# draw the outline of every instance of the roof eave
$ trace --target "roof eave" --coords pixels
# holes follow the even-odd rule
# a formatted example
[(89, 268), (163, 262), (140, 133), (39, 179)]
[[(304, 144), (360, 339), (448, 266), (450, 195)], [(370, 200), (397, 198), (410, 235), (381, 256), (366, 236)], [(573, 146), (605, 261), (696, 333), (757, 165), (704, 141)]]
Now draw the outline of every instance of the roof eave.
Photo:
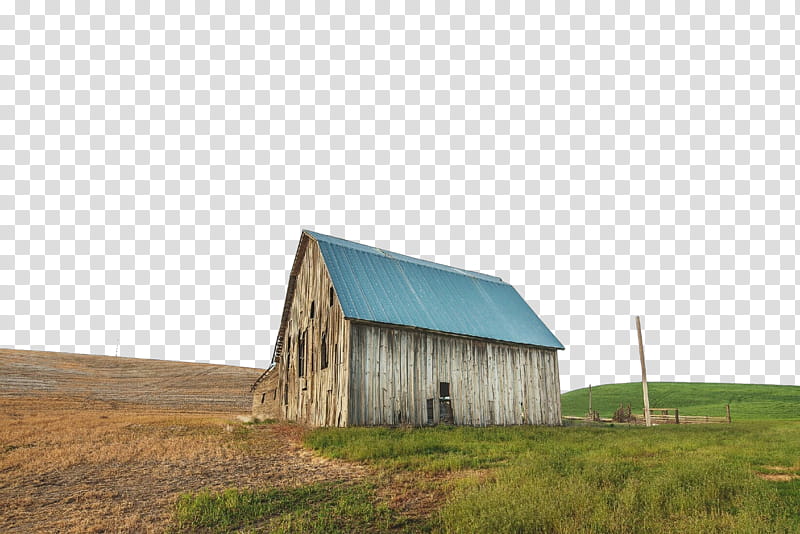
[(499, 339), (452, 332), (442, 331), (416, 326), (381, 322), (355, 317), (344, 316), (345, 320), (361, 324), (397, 328), (436, 334), (452, 336), (461, 338), (499, 343), (510, 345), (532, 347), (550, 350), (566, 350), (559, 340), (559, 346), (550, 346)]

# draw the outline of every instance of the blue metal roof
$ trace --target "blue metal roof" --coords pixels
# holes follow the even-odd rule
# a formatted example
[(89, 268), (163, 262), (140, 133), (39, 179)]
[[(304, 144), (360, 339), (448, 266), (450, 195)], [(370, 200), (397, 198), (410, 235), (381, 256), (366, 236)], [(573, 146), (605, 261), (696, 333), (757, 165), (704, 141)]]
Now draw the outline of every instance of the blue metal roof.
[(305, 230), (307, 234), (318, 242), (345, 317), (374, 322), (408, 326), (503, 341), (560, 349), (564, 347), (513, 287), (499, 278), (443, 265)]

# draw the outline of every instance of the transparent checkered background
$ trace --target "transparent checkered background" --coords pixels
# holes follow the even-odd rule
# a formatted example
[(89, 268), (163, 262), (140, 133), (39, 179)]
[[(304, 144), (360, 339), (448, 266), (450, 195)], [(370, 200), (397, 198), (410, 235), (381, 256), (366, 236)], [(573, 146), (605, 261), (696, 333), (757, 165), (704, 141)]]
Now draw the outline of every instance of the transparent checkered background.
[(642, 314), (650, 380), (798, 383), (798, 226), (797, 183), (798, 21), (794, 2), (745, 2), (447, 2), (286, 2), (227, 1), (161, 2), (21, 1), (0, 3), (0, 346), (258, 366), (267, 365), (279, 323), (288, 272), (303, 227), (422, 258), (500, 276), (514, 285), (568, 348), (560, 354), (562, 389), (639, 379), (634, 317)]

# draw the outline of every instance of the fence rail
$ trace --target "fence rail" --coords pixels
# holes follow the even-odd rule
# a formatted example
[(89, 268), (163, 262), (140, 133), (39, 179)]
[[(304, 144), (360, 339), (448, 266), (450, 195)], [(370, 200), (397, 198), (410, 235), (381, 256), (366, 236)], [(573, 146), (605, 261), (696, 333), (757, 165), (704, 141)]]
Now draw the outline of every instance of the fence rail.
[[(711, 416), (681, 415), (679, 409), (673, 408), (650, 408), (650, 419), (653, 424), (696, 424), (719, 423), (731, 423), (730, 406), (726, 404), (726, 416)], [(640, 425), (645, 424), (645, 416), (636, 414), (626, 423)], [(562, 419), (569, 420), (580, 420), (589, 421), (587, 417), (564, 416)], [(608, 422), (613, 422), (613, 419), (601, 418), (596, 418), (594, 421), (603, 423)]]
[(727, 416), (709, 416), (681, 415), (678, 408), (650, 408), (650, 418), (652, 423), (657, 424), (688, 424), (711, 423), (731, 423), (730, 409), (730, 405), (725, 405)]
[(680, 416), (680, 424), (712, 423), (730, 423), (729, 419), (726, 417), (697, 416), (696, 416)]

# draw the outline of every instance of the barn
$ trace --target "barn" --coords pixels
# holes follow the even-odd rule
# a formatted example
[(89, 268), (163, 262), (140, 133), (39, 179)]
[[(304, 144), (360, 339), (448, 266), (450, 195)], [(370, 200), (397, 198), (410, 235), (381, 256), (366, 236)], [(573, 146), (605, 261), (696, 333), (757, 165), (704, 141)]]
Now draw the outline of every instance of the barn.
[(271, 367), (253, 384), (253, 415), (295, 421), (313, 426), (420, 425), (444, 423), (473, 426), (532, 424), (557, 425), (561, 423), (560, 392), (557, 350), (565, 348), (512, 286), (496, 277), (442, 265), (306, 230), (301, 235), (290, 275)]

